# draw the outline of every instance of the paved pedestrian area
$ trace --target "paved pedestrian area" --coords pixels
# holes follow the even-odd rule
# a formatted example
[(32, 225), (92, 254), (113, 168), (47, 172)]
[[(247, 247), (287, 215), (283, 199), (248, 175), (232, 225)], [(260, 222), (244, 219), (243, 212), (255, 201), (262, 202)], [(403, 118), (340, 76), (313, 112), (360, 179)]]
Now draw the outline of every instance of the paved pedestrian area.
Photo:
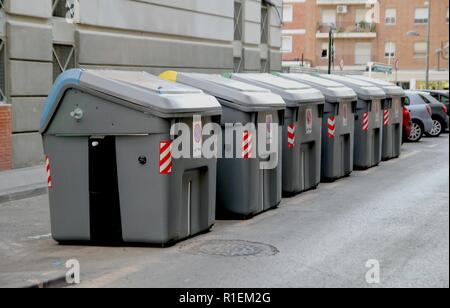
[[(384, 163), (377, 168), (355, 173), (350, 177), (331, 184), (322, 184), (319, 189), (290, 199), (284, 199), (279, 209), (268, 212), (247, 221), (219, 221), (211, 232), (178, 244), (171, 248), (59, 246), (51, 239), (47, 196), (43, 195), (21, 200), (0, 203), (0, 286), (33, 286), (52, 281), (54, 286), (63, 284), (66, 270), (63, 264), (70, 259), (79, 260), (81, 267), (81, 287), (342, 287), (449, 287), (449, 137), (445, 135), (436, 139), (425, 138), (420, 144), (406, 144), (401, 158)], [(367, 260), (374, 260), (380, 263), (380, 284), (371, 285), (366, 282)]]

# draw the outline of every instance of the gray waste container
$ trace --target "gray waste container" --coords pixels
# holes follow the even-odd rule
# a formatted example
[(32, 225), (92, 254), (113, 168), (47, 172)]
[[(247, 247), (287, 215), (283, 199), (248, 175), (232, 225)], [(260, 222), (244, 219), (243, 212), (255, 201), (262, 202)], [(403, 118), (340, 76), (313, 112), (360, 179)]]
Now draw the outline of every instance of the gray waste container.
[(167, 244), (208, 230), (215, 222), (216, 159), (172, 159), (170, 127), (173, 122), (183, 122), (190, 126), (193, 122), (192, 114), (201, 115), (204, 124), (218, 119), (222, 108), (215, 98), (196, 89), (171, 83), (143, 72), (96, 71), (75, 69), (65, 72), (56, 81), (50, 93), (42, 116), (40, 129), (43, 139), (45, 152), (48, 157), (50, 207), (52, 234), (57, 242), (88, 241), (96, 243), (124, 243)]
[[(223, 153), (233, 148), (233, 158), (219, 158), (218, 163), (217, 196), (217, 218), (249, 218), (257, 214), (278, 206), (281, 201), (282, 193), (282, 175), (281, 158), (282, 148), (281, 141), (276, 147), (276, 152), (271, 153), (271, 158), (261, 158), (256, 152), (250, 157), (242, 156), (247, 144), (245, 139), (254, 141), (252, 149), (256, 149), (259, 143), (256, 135), (250, 135), (237, 131), (233, 133), (233, 140), (225, 140), (225, 125), (230, 125), (254, 123), (265, 123), (270, 122), (278, 126), (278, 140), (281, 140), (281, 135), (285, 105), (281, 97), (267, 90), (217, 75), (186, 73), (167, 72), (161, 75), (170, 80), (175, 81), (201, 89), (217, 98), (222, 107), (223, 112), (221, 117)], [(274, 158), (279, 161), (275, 168), (267, 170), (261, 169), (260, 161)]]
[(354, 169), (364, 170), (378, 165), (382, 160), (383, 110), (381, 105), (386, 96), (383, 90), (369, 83), (339, 75), (328, 75), (324, 74), (319, 76), (341, 83), (355, 91), (358, 97), (357, 109), (355, 116), (355, 130), (354, 153)]
[(284, 100), (287, 106), (285, 113), (285, 119), (283, 129), (283, 139), (282, 188), (285, 196), (291, 196), (310, 189), (316, 188), (320, 182), (321, 174), (321, 157), (322, 125), (323, 111), (325, 99), (321, 92), (307, 85), (279, 77), (269, 74), (233, 74), (231, 78), (271, 90), (272, 92), (281, 96)]
[(309, 85), (314, 88), (320, 90), (325, 97), (324, 114), (322, 128), (322, 168), (321, 177), (322, 181), (327, 182), (333, 181), (351, 174), (353, 170), (354, 123), (354, 115), (357, 99), (356, 93), (351, 89), (339, 83), (307, 74), (279, 74), (281, 77)]
[(349, 77), (364, 81), (381, 88), (386, 93), (386, 99), (382, 101), (383, 115), (383, 126), (382, 158), (384, 161), (399, 157), (401, 155), (403, 115), (403, 102), (406, 96), (406, 95), (403, 89), (393, 84), (382, 80), (370, 78), (362, 75), (349, 75)]

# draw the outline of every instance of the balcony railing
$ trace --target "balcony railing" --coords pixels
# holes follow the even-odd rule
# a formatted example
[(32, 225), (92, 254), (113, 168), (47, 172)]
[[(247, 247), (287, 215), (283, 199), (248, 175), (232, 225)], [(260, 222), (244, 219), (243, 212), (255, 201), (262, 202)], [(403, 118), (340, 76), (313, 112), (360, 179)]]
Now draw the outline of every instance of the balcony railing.
[(321, 23), (317, 24), (317, 31), (318, 37), (327, 36), (330, 31), (330, 28), (333, 27), (334, 33), (336, 38), (343, 37), (347, 37), (345, 34), (353, 34), (348, 37), (376, 37), (377, 31), (377, 23), (371, 23), (362, 21), (360, 22), (339, 22), (332, 26), (328, 24)]

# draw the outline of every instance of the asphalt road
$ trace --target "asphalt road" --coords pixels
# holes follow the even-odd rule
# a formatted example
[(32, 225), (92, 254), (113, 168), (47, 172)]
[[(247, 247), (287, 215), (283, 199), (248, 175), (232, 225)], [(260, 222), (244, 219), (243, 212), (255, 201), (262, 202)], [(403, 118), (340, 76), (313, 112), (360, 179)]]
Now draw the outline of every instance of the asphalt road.
[[(321, 185), (319, 189), (290, 199), (285, 199), (279, 209), (265, 213), (251, 220), (218, 222), (212, 232), (189, 240), (170, 248), (118, 248), (58, 246), (51, 240), (46, 196), (13, 202), (0, 206), (0, 286), (19, 284), (64, 271), (64, 263), (69, 259), (78, 259), (81, 265), (81, 287), (269, 287), (449, 287), (449, 136), (445, 135), (437, 139), (424, 138), (422, 143), (405, 145), (402, 157), (365, 172), (356, 172), (350, 177), (334, 183)], [(368, 260), (377, 260), (380, 265), (380, 284), (367, 284), (366, 277)]]

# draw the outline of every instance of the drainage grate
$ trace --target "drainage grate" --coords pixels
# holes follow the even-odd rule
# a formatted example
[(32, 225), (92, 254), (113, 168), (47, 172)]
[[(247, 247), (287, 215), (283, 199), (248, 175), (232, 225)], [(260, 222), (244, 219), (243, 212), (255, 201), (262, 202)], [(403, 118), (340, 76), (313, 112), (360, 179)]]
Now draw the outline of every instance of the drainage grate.
[(272, 256), (278, 254), (279, 252), (277, 248), (268, 244), (244, 241), (240, 240), (210, 240), (208, 241), (194, 244), (187, 250), (189, 253), (201, 255), (221, 256), (226, 257), (243, 257), (252, 256), (259, 257)]

